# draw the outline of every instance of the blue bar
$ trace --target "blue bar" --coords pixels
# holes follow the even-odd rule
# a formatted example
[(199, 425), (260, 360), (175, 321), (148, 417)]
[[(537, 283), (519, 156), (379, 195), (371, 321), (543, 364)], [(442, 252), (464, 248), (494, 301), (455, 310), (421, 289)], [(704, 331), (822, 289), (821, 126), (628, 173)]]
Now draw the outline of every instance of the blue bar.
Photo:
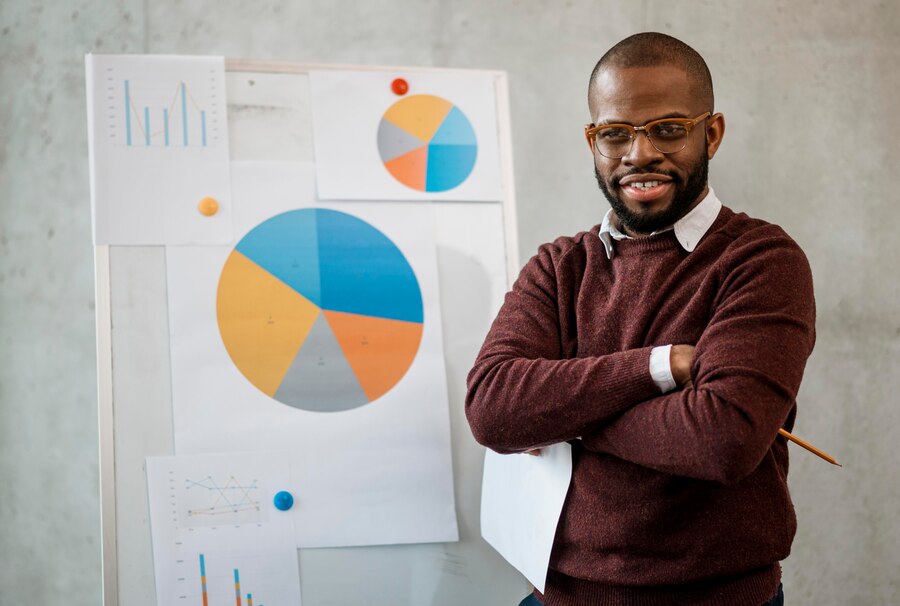
[(127, 145), (131, 146), (131, 133), (130, 114), (131, 108), (130, 101), (129, 84), (129, 80), (124, 80), (125, 90), (125, 107), (126, 135)]
[(206, 130), (205, 111), (201, 111), (202, 136), (202, 144), (205, 148), (206, 144)]
[(168, 109), (164, 107), (163, 111), (164, 123), (164, 132), (165, 146), (169, 146), (169, 122)]
[(201, 553), (199, 556), (200, 561), (200, 565), (201, 575), (205, 576), (206, 572), (205, 571), (205, 561), (204, 554)]
[(149, 146), (151, 144), (150, 139), (149, 110), (149, 107), (145, 107), (144, 114), (144, 119), (145, 135), (146, 145)]
[(188, 131), (186, 113), (186, 87), (183, 81), (181, 84), (182, 109), (183, 129), (183, 142), (184, 146), (188, 146)]

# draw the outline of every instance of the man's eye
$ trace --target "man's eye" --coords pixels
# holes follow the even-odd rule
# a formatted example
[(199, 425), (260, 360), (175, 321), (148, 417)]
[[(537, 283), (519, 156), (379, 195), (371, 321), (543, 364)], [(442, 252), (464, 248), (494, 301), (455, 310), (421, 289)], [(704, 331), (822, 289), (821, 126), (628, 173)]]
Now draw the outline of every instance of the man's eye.
[(596, 137), (600, 140), (610, 142), (629, 140), (630, 136), (628, 129), (620, 128), (607, 128), (599, 131)]
[(686, 130), (683, 125), (675, 123), (663, 123), (656, 125), (653, 129), (653, 135), (665, 139), (677, 139), (686, 136)]

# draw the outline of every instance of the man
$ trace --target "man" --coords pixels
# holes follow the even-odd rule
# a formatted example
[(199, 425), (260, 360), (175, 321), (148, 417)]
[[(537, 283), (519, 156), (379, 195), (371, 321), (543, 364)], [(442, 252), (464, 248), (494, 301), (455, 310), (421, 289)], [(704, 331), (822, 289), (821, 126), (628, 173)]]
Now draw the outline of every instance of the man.
[(690, 46), (664, 34), (644, 33), (624, 39), (605, 54), (591, 75), (588, 101), (593, 124), (586, 128), (598, 184), (612, 206), (599, 227), (543, 245), (522, 271), (492, 327), (468, 378), (467, 415), (476, 440), (499, 453), (529, 452), (565, 440), (573, 444), (573, 476), (555, 538), (545, 592), (526, 598), (523, 604), (568, 605), (693, 605), (752, 606), (782, 604), (780, 560), (788, 556), (797, 523), (787, 487), (788, 451), (778, 428), (792, 428), (802, 373), (813, 346), (815, 316), (811, 273), (803, 252), (780, 228), (723, 207), (707, 183), (707, 166), (724, 138), (724, 116), (714, 112), (711, 76), (703, 60)]

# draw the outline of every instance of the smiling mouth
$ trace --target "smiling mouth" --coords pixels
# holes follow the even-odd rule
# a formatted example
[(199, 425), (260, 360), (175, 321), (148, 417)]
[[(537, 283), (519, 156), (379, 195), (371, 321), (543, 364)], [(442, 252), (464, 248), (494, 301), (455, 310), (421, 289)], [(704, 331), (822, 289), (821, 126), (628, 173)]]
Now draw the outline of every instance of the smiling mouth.
[(632, 173), (619, 179), (617, 184), (622, 193), (630, 199), (636, 202), (652, 202), (669, 193), (673, 186), (673, 178), (665, 173), (650, 173), (638, 174)]
[(656, 180), (638, 181), (637, 180), (619, 186), (628, 198), (640, 202), (649, 202), (654, 201), (668, 193), (672, 186), (672, 181), (666, 181)]

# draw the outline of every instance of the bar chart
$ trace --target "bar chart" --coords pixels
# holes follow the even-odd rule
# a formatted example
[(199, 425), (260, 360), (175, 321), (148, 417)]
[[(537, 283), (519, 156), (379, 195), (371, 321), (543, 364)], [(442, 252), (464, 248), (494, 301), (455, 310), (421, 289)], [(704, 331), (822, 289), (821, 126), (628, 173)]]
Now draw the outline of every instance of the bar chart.
[[(207, 111), (201, 107), (190, 92), (185, 82), (178, 83), (169, 106), (161, 108), (161, 127), (154, 129), (155, 123), (151, 125), (151, 108), (146, 105), (139, 109), (141, 103), (136, 103), (130, 91), (130, 80), (126, 79), (124, 83), (124, 92), (126, 145), (130, 146), (142, 143), (147, 146), (160, 142), (162, 136), (162, 144), (167, 147), (178, 142), (186, 148), (191, 142), (188, 124), (200, 117), (200, 144), (203, 148), (207, 146)], [(172, 129), (181, 134), (180, 140), (169, 135)], [(155, 117), (159, 118), (160, 108), (154, 108)], [(188, 98), (193, 115), (188, 112)]]
[(132, 70), (112, 66), (104, 73), (107, 129), (111, 143), (129, 148), (153, 147), (170, 148), (206, 148), (218, 145), (222, 137), (221, 113), (218, 109), (223, 94), (219, 78), (211, 70), (186, 69), (181, 73), (171, 71), (161, 72), (146, 69)]
[[(141, 245), (182, 244), (224, 244), (232, 241), (228, 122), (226, 117), (224, 59), (212, 57), (105, 55), (86, 56), (87, 91), (95, 244)], [(198, 213), (197, 204), (206, 197), (218, 201), (218, 211), (214, 216)]]
[[(237, 567), (233, 569), (234, 588), (235, 602), (236, 606), (253, 606), (254, 602), (252, 593), (248, 592), (243, 594), (240, 579), (240, 571)], [(209, 606), (209, 594), (207, 584), (207, 576), (206, 569), (205, 554), (200, 553), (199, 556), (201, 599), (202, 606)], [(265, 606), (264, 602), (257, 602), (257, 606)]]
[[(284, 557), (276, 556), (270, 548), (259, 547), (235, 549), (207, 542), (202, 551), (187, 549), (178, 555), (168, 570), (168, 585), (156, 598), (159, 605), (190, 606), (296, 606), (299, 602), (299, 578), (297, 574), (296, 551), (292, 549)], [(267, 540), (263, 535), (259, 540)]]

